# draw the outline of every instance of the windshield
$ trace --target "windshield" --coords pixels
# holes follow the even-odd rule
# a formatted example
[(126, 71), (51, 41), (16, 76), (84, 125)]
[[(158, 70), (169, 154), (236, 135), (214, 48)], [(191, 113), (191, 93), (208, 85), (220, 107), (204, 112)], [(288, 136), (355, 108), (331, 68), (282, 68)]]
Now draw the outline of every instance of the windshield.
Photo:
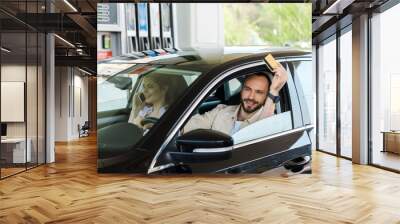
[(98, 63), (97, 66), (97, 73), (98, 83), (102, 83), (104, 81), (108, 78), (132, 66), (132, 64), (126, 63), (117, 64), (111, 63)]
[[(170, 107), (197, 78), (202, 72), (179, 69), (173, 66), (141, 64), (137, 64), (107, 79), (98, 85), (98, 127), (102, 128), (119, 123), (129, 123), (141, 130), (141, 136), (136, 136), (139, 138), (146, 134), (153, 126), (165, 113)], [(140, 140), (136, 138), (135, 142)]]

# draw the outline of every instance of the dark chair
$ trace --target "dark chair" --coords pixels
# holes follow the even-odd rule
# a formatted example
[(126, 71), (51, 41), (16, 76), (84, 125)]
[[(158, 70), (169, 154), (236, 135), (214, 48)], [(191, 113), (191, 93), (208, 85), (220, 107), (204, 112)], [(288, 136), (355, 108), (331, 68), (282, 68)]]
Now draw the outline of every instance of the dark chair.
[(89, 134), (90, 124), (89, 126), (89, 121), (85, 121), (85, 122), (82, 126), (78, 125), (79, 138), (83, 137), (87, 137)]

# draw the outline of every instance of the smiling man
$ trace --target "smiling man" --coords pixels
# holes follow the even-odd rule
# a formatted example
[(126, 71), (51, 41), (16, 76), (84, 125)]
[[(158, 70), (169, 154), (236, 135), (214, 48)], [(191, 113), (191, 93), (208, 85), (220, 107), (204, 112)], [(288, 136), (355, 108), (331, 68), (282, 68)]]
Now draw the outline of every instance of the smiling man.
[(240, 105), (229, 106), (220, 104), (216, 108), (201, 115), (195, 115), (190, 119), (184, 128), (184, 133), (195, 129), (210, 129), (222, 132), (229, 135), (233, 135), (234, 133), (252, 123), (270, 116), (274, 114), (275, 105), (279, 100), (279, 92), (286, 82), (288, 77), (286, 71), (280, 63), (277, 68), (273, 70), (274, 76), (271, 84), (265, 73), (257, 73), (247, 76), (241, 90), (241, 101)]

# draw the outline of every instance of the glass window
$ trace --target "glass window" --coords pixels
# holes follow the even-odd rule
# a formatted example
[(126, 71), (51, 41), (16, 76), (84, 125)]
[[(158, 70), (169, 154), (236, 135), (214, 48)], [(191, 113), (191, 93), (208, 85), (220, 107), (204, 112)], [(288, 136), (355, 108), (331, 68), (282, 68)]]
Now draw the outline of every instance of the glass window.
[[(100, 82), (105, 81), (103, 80), (122, 71), (132, 66), (132, 64), (126, 64), (108, 63), (98, 63), (97, 66), (97, 72), (98, 76), (101, 81)], [(113, 62), (115, 61), (119, 61), (116, 59), (114, 59)], [(118, 63), (122, 63), (124, 62), (120, 62)]]
[[(31, 162), (31, 139), (27, 137), (26, 127), (27, 123), (24, 115), (26, 110), (25, 99), (27, 68), (26, 60), (27, 56), (26, 39), (26, 33), (3, 33), (1, 35), (1, 47), (8, 50), (1, 50), (1, 107), (1, 123), (6, 126), (6, 133), (2, 135), (0, 150), (1, 150), (0, 166), (2, 178), (25, 170), (26, 162)], [(10, 95), (14, 96), (12, 100), (6, 98)], [(9, 109), (15, 107), (15, 111)]]
[(241, 82), (237, 79), (233, 79), (228, 82), (229, 91), (229, 95), (232, 96), (240, 92), (241, 88)]
[(38, 51), (37, 46), (38, 40), (38, 36), (36, 32), (28, 32), (27, 35), (28, 50), (27, 73), (26, 87), (27, 95), (26, 103), (27, 105), (26, 111), (27, 115), (27, 136), (28, 150), (30, 147), (31, 154), (27, 154), (31, 157), (28, 160), (27, 164), (28, 168), (32, 167), (37, 165), (38, 153), (38, 141), (37, 136), (38, 128), (37, 124), (38, 124), (38, 107), (38, 69), (37, 65), (38, 61)]
[[(115, 110), (126, 108), (128, 100), (129, 94), (130, 89), (118, 88), (116, 83), (109, 82), (105, 82), (98, 86), (98, 112), (110, 111)], [(116, 78), (115, 81), (117, 80)]]
[[(100, 84), (98, 88), (98, 111), (101, 115), (102, 119), (106, 118), (109, 120), (114, 118), (123, 114), (127, 115), (125, 122), (129, 122), (142, 129), (144, 133), (158, 120), (179, 97), (195, 80), (201, 73), (196, 71), (192, 71), (158, 66), (136, 65), (126, 71), (113, 76)], [(113, 111), (116, 113), (105, 113), (108, 111)]]
[[(316, 94), (315, 75), (312, 71), (312, 61), (295, 61), (291, 63), (294, 65), (295, 73), (294, 80), (296, 84), (297, 91), (299, 95), (300, 104), (302, 105), (302, 110), (303, 118), (306, 124), (316, 124)], [(313, 144), (313, 149), (315, 149), (315, 128), (311, 132)]]
[[(316, 93), (315, 86), (314, 75), (312, 72), (312, 67), (311, 61), (296, 61), (292, 63), (295, 69), (295, 73), (294, 80), (296, 84), (297, 91), (299, 95), (300, 103), (302, 104), (306, 104), (306, 106), (302, 108), (302, 113), (306, 123), (313, 122), (311, 123), (315, 124), (315, 105)], [(310, 121), (310, 117), (312, 117), (312, 121)]]
[(318, 49), (318, 64), (319, 68), (318, 73), (319, 77), (318, 78), (319, 82), (318, 87), (318, 118), (319, 122), (318, 129), (318, 149), (332, 153), (336, 153), (336, 83), (336, 39), (322, 45)]
[(260, 138), (292, 129), (292, 122), (291, 111), (280, 113), (276, 115), (263, 119), (241, 129), (237, 132), (232, 135), (233, 141), (234, 139), (234, 144), (238, 144), (244, 142)]
[[(0, 63), (1, 67), (1, 102), (0, 111), (1, 109), (2, 136), (0, 148), (0, 177), (2, 178), (33, 167), (45, 162), (45, 88), (44, 68), (46, 55), (45, 48), (46, 39), (44, 34), (0, 12), (0, 17), (10, 22), (2, 24), (0, 45), (1, 47), (1, 59)], [(14, 14), (24, 17), (26, 13), (33, 15), (33, 20), (37, 19), (35, 13), (43, 13), (45, 9), (42, 7), (46, 1), (42, 0), (40, 1), (10, 1), (6, 2), (2, 1), (0, 5), (13, 10)]]
[(398, 74), (391, 74), (390, 91), (390, 122), (390, 130), (400, 130), (400, 102), (398, 98), (396, 97), (400, 95), (400, 73)]
[[(99, 159), (107, 159), (119, 156), (131, 149), (142, 139), (158, 121), (181, 96), (189, 87), (196, 78), (184, 78), (188, 76), (197, 78), (202, 72), (188, 70), (184, 70), (173, 67), (154, 65), (136, 65), (126, 71), (113, 76), (108, 79), (99, 85), (98, 92), (98, 102), (108, 102), (102, 98), (110, 94), (119, 93), (124, 92), (120, 95), (125, 100), (118, 103), (126, 106), (122, 109), (111, 112), (104, 111), (98, 113), (97, 119), (98, 135), (97, 139), (98, 147), (98, 155)], [(103, 103), (103, 108), (107, 107), (107, 103)], [(100, 87), (107, 84), (107, 88)]]
[(46, 54), (45, 50), (46, 38), (45, 34), (39, 32), (38, 49), (38, 81), (38, 127), (38, 164), (42, 164), (45, 163), (46, 152), (45, 145), (45, 124), (46, 118), (45, 114), (46, 109), (45, 105), (46, 93), (45, 89), (46, 83), (45, 85), (46, 80), (45, 75)]
[[(45, 157), (44, 130), (45, 123), (44, 109), (44, 102), (45, 98), (44, 94), (45, 90), (44, 88), (43, 69), (45, 57), (44, 47), (45, 43), (45, 37), (43, 33), (39, 33), (37, 30), (27, 28), (27, 63), (26, 86), (26, 103), (27, 147), (27, 167), (30, 168), (37, 166), (39, 164), (44, 163)], [(44, 1), (32, 1), (27, 3), (26, 12), (32, 15), (36, 13), (43, 13), (46, 9), (42, 6), (45, 6)], [(33, 23), (39, 23), (39, 16), (33, 16), (31, 20), (37, 20)]]
[(132, 32), (131, 36), (136, 36), (136, 33), (134, 33), (136, 30), (136, 23), (135, 8), (135, 4), (131, 3), (127, 3), (129, 4), (125, 4), (126, 10), (127, 26), (127, 30), (128, 32)]
[(138, 24), (139, 34), (140, 36), (145, 37), (148, 35), (148, 18), (147, 3), (139, 3), (137, 4), (138, 12)]
[(378, 165), (397, 170), (400, 170), (400, 118), (399, 101), (398, 97), (400, 94), (400, 69), (398, 61), (398, 53), (400, 49), (398, 42), (400, 38), (400, 33), (396, 31), (393, 27), (397, 27), (400, 16), (400, 5), (398, 4), (379, 14), (374, 14), (371, 20), (372, 38), (371, 36), (372, 44), (371, 65), (372, 69), (371, 80), (371, 113), (372, 155), (372, 163)]
[(155, 37), (155, 36), (158, 37), (160, 36), (160, 11), (159, 4), (157, 3), (150, 3), (150, 23), (152, 36)]
[(172, 3), (161, 3), (161, 17), (162, 23), (163, 43), (163, 48), (170, 48), (173, 46), (172, 35), (172, 22), (171, 18), (172, 10)]
[(117, 4), (102, 3), (98, 3), (100, 4), (97, 4), (97, 22), (100, 26), (100, 24), (105, 25), (114, 25), (118, 24), (118, 9)]
[[(232, 101), (231, 97), (242, 97), (235, 94), (230, 94), (230, 97), (226, 98), (222, 95), (214, 94), (213, 97), (219, 97), (219, 99), (212, 101), (216, 105), (210, 106), (210, 102), (207, 101), (211, 96), (204, 97), (207, 104), (202, 103), (196, 111), (204, 111), (204, 113), (193, 115), (187, 122), (182, 131), (182, 133), (186, 133), (192, 130), (199, 129), (210, 129), (222, 132), (232, 136), (235, 145), (237, 144), (267, 136), (292, 129), (292, 117), (290, 109), (283, 112), (263, 119), (257, 119), (262, 111), (254, 110), (253, 116), (246, 121), (239, 121), (235, 120), (238, 107), (242, 107), (241, 99)], [(240, 80), (245, 80), (245, 74), (244, 76), (226, 81), (227, 85), (221, 84), (216, 91), (211, 91), (214, 93), (229, 91), (233, 88), (235, 93), (240, 93), (242, 84)], [(282, 108), (290, 108), (289, 105), (284, 106), (280, 104), (286, 103), (288, 102), (282, 99), (278, 105)], [(286, 86), (280, 91), (280, 96), (285, 95), (283, 92), (288, 90)], [(206, 112), (202, 107), (209, 107)], [(259, 108), (264, 105), (260, 103), (260, 107), (252, 107), (255, 108)], [(226, 90), (221, 90), (221, 88), (229, 88)]]
[[(251, 4), (230, 4), (223, 4), (224, 22), (224, 36), (226, 46), (293, 46), (302, 48), (311, 49), (311, 25), (312, 8), (311, 4), (284, 4), (280, 3), (274, 4), (257, 3)], [(240, 32), (237, 31), (240, 26)]]
[(341, 145), (340, 147), (341, 155), (350, 158), (352, 157), (352, 34), (351, 30), (341, 35), (340, 40), (340, 116), (341, 138), (340, 136)]
[(162, 31), (165, 32), (171, 32), (171, 20), (170, 16), (171, 16), (170, 12), (171, 3), (161, 3), (162, 25)]

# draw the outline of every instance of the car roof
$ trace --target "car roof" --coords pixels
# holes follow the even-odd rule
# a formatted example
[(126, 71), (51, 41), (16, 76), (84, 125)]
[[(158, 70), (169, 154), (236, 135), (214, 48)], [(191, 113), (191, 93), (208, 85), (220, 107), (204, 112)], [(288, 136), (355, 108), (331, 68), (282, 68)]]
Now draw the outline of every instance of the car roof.
[(265, 55), (270, 53), (275, 57), (279, 57), (298, 56), (303, 55), (310, 54), (310, 52), (304, 51), (288, 48), (266, 48), (262, 49), (242, 48), (226, 48), (221, 51), (216, 49), (205, 50), (195, 51), (181, 51), (174, 54), (168, 57), (168, 55), (166, 56), (155, 57), (148, 59), (137, 59), (135, 63), (144, 63), (155, 64), (172, 65), (183, 64), (187, 63), (194, 64), (219, 65), (236, 59), (250, 56)]
[(311, 56), (311, 52), (289, 48), (271, 48), (237, 47), (231, 47), (233, 48), (213, 49), (189, 50), (177, 51), (176, 53), (144, 58), (134, 59), (128, 57), (120, 56), (115, 60), (109, 60), (108, 63), (117, 64), (130, 64), (135, 65), (140, 64), (159, 65), (163, 65), (166, 67), (171, 67), (179, 69), (187, 69), (200, 72), (205, 73), (221, 65), (242, 63), (246, 61), (251, 61), (262, 60), (266, 55), (270, 53), (276, 58), (306, 56)]

